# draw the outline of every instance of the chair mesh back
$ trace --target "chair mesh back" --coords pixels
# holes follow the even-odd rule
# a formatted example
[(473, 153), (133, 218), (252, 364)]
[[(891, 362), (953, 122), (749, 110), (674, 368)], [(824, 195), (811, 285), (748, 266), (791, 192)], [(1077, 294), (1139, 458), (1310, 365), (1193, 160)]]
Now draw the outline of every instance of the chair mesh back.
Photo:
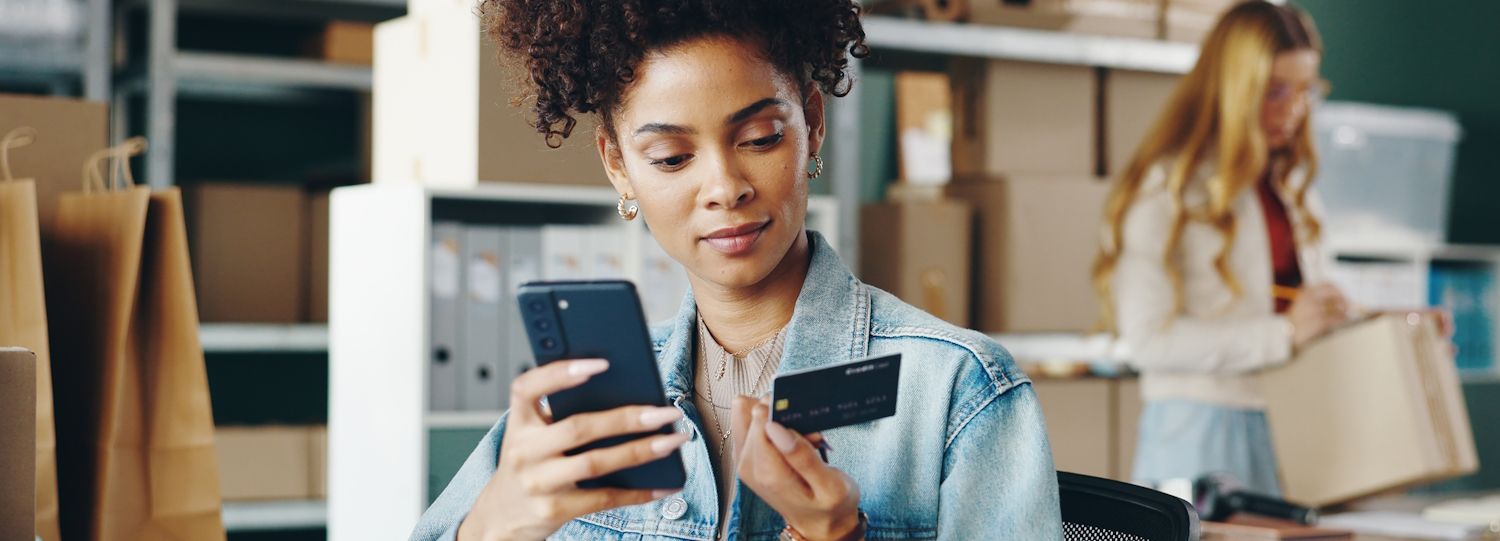
[(1152, 541), (1135, 535), (1127, 534), (1090, 526), (1064, 522), (1064, 541)]
[(1199, 526), (1197, 514), (1190, 504), (1180, 499), (1146, 488), (1117, 481), (1058, 471), (1061, 511), (1066, 541), (1197, 541), (1199, 537)]

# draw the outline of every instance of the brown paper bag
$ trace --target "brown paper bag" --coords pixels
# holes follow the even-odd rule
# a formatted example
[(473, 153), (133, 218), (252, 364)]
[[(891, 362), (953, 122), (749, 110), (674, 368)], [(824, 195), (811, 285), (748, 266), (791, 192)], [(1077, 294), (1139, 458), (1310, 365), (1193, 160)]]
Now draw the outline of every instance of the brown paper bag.
[(16, 128), (0, 139), (0, 347), (19, 346), (36, 353), (35, 466), (36, 534), (46, 541), (59, 541), (58, 504), (52, 394), (38, 218), (34, 180), (28, 179), (17, 180), (12, 176), (9, 151), (29, 144), (35, 137), (35, 131), (28, 128)]
[[(65, 466), (58, 474), (62, 493), (62, 521), (69, 540), (224, 540), (212, 419), (179, 191), (172, 189), (153, 194), (145, 187), (132, 187), (127, 173), (125, 185), (61, 196), (53, 238), (48, 245), (49, 268), (58, 271), (48, 279), (53, 328), (68, 330), (55, 347), (59, 457)], [(96, 170), (90, 170), (96, 187), (103, 184)], [(115, 162), (129, 157), (117, 151)]]

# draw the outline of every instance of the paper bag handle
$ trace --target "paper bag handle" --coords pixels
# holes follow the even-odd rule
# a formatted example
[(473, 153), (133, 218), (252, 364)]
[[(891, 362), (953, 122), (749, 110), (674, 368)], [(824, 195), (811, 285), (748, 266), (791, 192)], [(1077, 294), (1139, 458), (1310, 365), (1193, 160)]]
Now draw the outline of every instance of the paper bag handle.
[(13, 129), (0, 140), (0, 179), (6, 182), (14, 181), (9, 161), (9, 150), (19, 148), (32, 144), (35, 140), (37, 132), (33, 127), (22, 126)]
[[(88, 193), (97, 188), (101, 192), (127, 189), (135, 183), (132, 171), (129, 165), (129, 158), (139, 155), (147, 149), (147, 142), (144, 137), (136, 136), (128, 139), (122, 144), (97, 151), (86, 159), (83, 168), (83, 192)], [(99, 166), (107, 157), (109, 161), (109, 179), (107, 183)]]

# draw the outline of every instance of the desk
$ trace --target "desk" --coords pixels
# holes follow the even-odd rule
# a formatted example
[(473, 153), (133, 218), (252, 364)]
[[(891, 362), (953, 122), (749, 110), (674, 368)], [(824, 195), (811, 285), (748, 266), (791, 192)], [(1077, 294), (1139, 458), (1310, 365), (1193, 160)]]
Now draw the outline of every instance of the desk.
[[(1405, 494), (1377, 497), (1351, 505), (1348, 511), (1360, 512), (1383, 511), (1406, 513), (1420, 515), (1424, 509), (1432, 505), (1452, 500), (1481, 498), (1494, 495), (1494, 492), (1460, 492), (1448, 494), (1429, 494), (1415, 495)], [(1382, 536), (1356, 534), (1355, 541), (1427, 541), (1417, 538)], [(1485, 539), (1500, 539), (1500, 537), (1491, 536)]]

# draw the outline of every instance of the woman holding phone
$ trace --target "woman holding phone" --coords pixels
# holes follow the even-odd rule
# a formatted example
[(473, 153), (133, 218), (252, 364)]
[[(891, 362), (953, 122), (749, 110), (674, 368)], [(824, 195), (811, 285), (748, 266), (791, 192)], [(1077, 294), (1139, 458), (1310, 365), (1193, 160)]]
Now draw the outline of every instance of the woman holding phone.
[(1311, 187), (1318, 168), (1309, 126), (1309, 110), (1328, 88), (1319, 76), (1322, 48), (1313, 22), (1297, 8), (1253, 0), (1238, 5), (1225, 14), (1204, 42), (1197, 65), (1177, 86), (1158, 121), (1115, 186), (1105, 209), (1106, 236), (1093, 272), (1107, 318), (1129, 349), (1132, 362), (1141, 372), (1141, 389), (1146, 404), (1141, 418), (1133, 478), (1148, 482), (1195, 478), (1208, 473), (1231, 473), (1250, 490), (1274, 496), (1280, 493), (1276, 464), (1254, 372), (1289, 361), (1295, 350), (1346, 320), (1347, 304), (1339, 289), (1322, 281), (1318, 198)]
[[(982, 335), (955, 328), (857, 280), (819, 234), (804, 229), (809, 187), (822, 173), (825, 100), (848, 92), (847, 56), (866, 54), (857, 6), (851, 0), (486, 0), (479, 6), (488, 33), (528, 74), (538, 135), (554, 143), (573, 135), (580, 115), (599, 120), (592, 137), (627, 221), (641, 215), (664, 250), (687, 269), (692, 288), (674, 322), (652, 332), (669, 408), (627, 407), (552, 420), (540, 400), (610, 369), (606, 360), (557, 361), (516, 378), (509, 411), (484, 439), (414, 531), (413, 539), (772, 539), (952, 538), (1055, 539), (1062, 536), (1056, 481), (1039, 406), (1028, 380), (1002, 348)], [(771, 421), (764, 396), (774, 374), (893, 352), (904, 354), (896, 416), (801, 436)], [(679, 449), (688, 477), (682, 491), (579, 489), (576, 482), (665, 457)], [(564, 452), (603, 438), (651, 431), (670, 424), (676, 431), (568, 457)], [(814, 445), (825, 441), (834, 448), (825, 464)]]

